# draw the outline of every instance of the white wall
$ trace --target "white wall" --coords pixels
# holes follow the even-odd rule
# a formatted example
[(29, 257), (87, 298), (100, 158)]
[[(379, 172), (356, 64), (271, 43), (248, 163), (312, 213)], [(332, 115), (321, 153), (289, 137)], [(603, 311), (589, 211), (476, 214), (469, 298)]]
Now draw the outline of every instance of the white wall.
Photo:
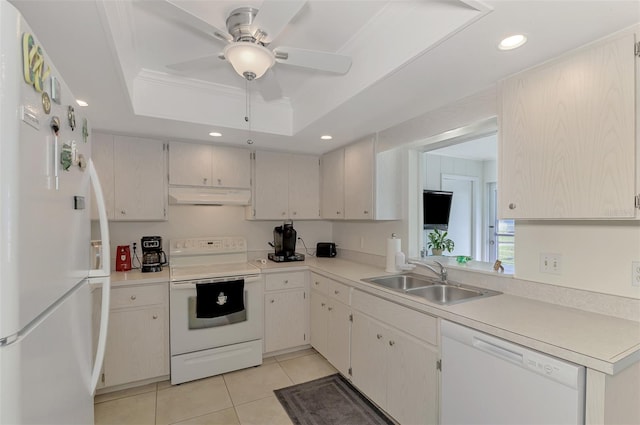
[[(640, 261), (640, 222), (590, 221), (578, 222), (538, 222), (534, 223), (518, 221), (516, 227), (515, 273), (518, 278), (565, 287), (578, 288), (591, 291), (640, 299), (640, 287), (631, 287), (631, 261)], [(415, 117), (397, 126), (379, 133), (379, 146), (388, 149), (403, 146), (417, 147), (421, 141), (447, 131), (466, 126), (497, 116), (496, 102), (498, 94), (491, 89), (458, 101), (444, 108)], [(404, 252), (418, 251), (419, 243), (413, 248), (405, 246), (407, 239), (419, 240), (408, 233), (421, 231), (406, 219), (396, 224), (363, 223), (351, 228), (347, 223), (334, 224), (334, 240), (340, 238), (346, 240), (349, 249), (369, 253), (384, 255), (383, 242), (392, 230), (402, 236)], [(562, 253), (563, 268), (561, 276), (538, 272), (540, 252)], [(359, 236), (375, 242), (374, 246), (358, 247)]]
[[(178, 206), (170, 205), (168, 212), (169, 220), (165, 222), (110, 222), (111, 249), (113, 254), (118, 245), (126, 245), (136, 241), (139, 248), (141, 236), (153, 235), (162, 236), (164, 248), (168, 256), (169, 239), (174, 238), (218, 236), (243, 236), (247, 239), (249, 251), (271, 251), (272, 249), (267, 243), (273, 241), (273, 228), (283, 223), (279, 221), (246, 221), (244, 207), (234, 206)], [(298, 236), (302, 238), (310, 250), (315, 250), (316, 242), (331, 241), (332, 226), (329, 221), (295, 221), (294, 226)], [(92, 232), (94, 239), (99, 233), (97, 222), (92, 222)], [(297, 252), (304, 253), (304, 247), (299, 240), (296, 246)]]

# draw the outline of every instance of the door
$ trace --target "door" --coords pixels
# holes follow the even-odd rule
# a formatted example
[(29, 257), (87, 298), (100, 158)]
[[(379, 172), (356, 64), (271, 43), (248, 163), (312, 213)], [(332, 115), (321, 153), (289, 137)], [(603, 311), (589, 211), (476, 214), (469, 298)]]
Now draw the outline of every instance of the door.
[(345, 219), (373, 219), (374, 188), (373, 186), (374, 178), (374, 145), (372, 140), (367, 140), (345, 147)]
[(319, 159), (317, 156), (305, 155), (291, 155), (289, 161), (289, 217), (292, 219), (316, 219), (320, 218), (320, 178)]
[(328, 321), (327, 312), (327, 297), (312, 289), (310, 296), (310, 330), (311, 344), (319, 353), (328, 358), (327, 351), (327, 342), (328, 334), (327, 325)]
[(265, 295), (265, 352), (271, 352), (303, 345), (307, 343), (306, 334), (306, 327), (305, 289), (291, 291), (271, 293)]
[(289, 176), (288, 165), (289, 155), (285, 154), (269, 152), (257, 151), (255, 155), (254, 209), (255, 213), (254, 218), (259, 219), (282, 219), (287, 218), (289, 198), (288, 194)]
[(333, 366), (341, 373), (346, 376), (348, 373), (350, 365), (350, 349), (351, 327), (350, 317), (351, 313), (350, 307), (342, 303), (334, 301), (330, 301), (330, 305), (327, 309), (328, 313), (328, 318), (327, 327), (328, 331), (327, 336), (327, 352), (326, 357)]
[(321, 165), (321, 176), (322, 182), (321, 186), (322, 210), (322, 218), (327, 219), (344, 219), (344, 158), (344, 149), (340, 149), (323, 155)]
[(388, 328), (381, 323), (354, 310), (353, 315), (351, 349), (352, 365), (352, 375), (353, 383), (365, 394), (378, 405), (384, 408), (386, 407), (387, 379), (387, 343)]
[(239, 188), (250, 188), (250, 181), (251, 177), (250, 166), (250, 152), (245, 149), (231, 148), (227, 147), (215, 146), (212, 149), (212, 186)]
[(450, 255), (463, 255), (478, 258), (479, 252), (475, 247), (476, 222), (474, 209), (476, 204), (475, 199), (475, 183), (476, 179), (472, 177), (448, 175), (442, 175), (441, 185), (443, 190), (453, 192), (452, 202), (448, 230), (448, 237), (454, 241), (455, 246)]
[(175, 185), (202, 186), (211, 186), (212, 155), (211, 150), (213, 148), (209, 145), (189, 143), (171, 142), (169, 154), (169, 174), (170, 184)]

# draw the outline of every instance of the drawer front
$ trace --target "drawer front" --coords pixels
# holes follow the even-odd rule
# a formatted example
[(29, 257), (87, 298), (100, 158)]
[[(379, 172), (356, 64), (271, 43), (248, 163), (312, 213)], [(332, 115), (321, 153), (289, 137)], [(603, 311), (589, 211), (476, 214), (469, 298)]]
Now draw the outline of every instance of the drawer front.
[(392, 326), (400, 330), (433, 345), (437, 345), (437, 319), (434, 317), (383, 299), (367, 293), (354, 289), (352, 299), (352, 305), (353, 309), (358, 310), (376, 319)]
[(144, 285), (114, 288), (111, 292), (111, 309), (137, 307), (151, 305), (166, 304), (168, 293), (168, 284), (155, 284), (153, 285)]
[(330, 279), (315, 273), (311, 273), (311, 290), (317, 291), (324, 295), (328, 295), (330, 283)]
[(346, 305), (351, 305), (351, 288), (348, 286), (332, 280), (329, 280), (329, 285), (328, 292), (328, 296)]
[(265, 290), (277, 290), (295, 288), (300, 288), (305, 286), (305, 271), (300, 271), (298, 272), (291, 272), (267, 274), (265, 277)]

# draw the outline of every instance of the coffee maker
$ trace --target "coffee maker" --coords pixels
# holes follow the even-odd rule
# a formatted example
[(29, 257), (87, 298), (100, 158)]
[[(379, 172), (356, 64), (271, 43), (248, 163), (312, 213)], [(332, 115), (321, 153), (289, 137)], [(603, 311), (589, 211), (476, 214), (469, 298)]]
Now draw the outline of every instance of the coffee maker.
[(285, 222), (282, 226), (278, 226), (273, 229), (274, 241), (273, 245), (275, 252), (268, 254), (268, 258), (273, 261), (278, 262), (304, 261), (304, 255), (295, 252), (297, 237), (297, 233), (293, 227), (293, 221), (289, 219), (289, 223)]
[(159, 236), (144, 236), (141, 238), (142, 256), (141, 272), (157, 272), (162, 271), (162, 265), (166, 263), (166, 255), (162, 249), (162, 238)]

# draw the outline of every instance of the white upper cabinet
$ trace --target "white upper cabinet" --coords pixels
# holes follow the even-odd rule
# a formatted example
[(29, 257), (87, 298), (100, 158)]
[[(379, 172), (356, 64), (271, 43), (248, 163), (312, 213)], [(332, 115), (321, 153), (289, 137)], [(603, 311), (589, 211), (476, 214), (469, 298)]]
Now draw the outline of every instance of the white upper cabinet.
[(320, 219), (319, 194), (320, 190), (319, 173), (319, 160), (318, 156), (257, 151), (255, 155), (254, 170), (253, 205), (248, 208), (247, 218), (254, 219)]
[(501, 82), (500, 145), (499, 211), (501, 218), (528, 219), (585, 219), (636, 218), (639, 212), (635, 205), (638, 187), (636, 168), (638, 143), (636, 134), (637, 116), (636, 105), (638, 90), (636, 85), (637, 59), (634, 54), (634, 33), (626, 32), (571, 53), (551, 62), (513, 76)]
[(240, 188), (250, 188), (250, 151), (245, 149), (180, 142), (171, 142), (169, 150), (169, 172), (171, 185)]
[[(104, 194), (108, 219), (119, 221), (145, 221), (166, 220), (167, 196), (167, 190), (165, 144), (155, 140), (95, 133), (93, 136), (92, 157), (96, 166)], [(97, 219), (97, 212), (92, 205), (92, 218)]]
[[(340, 166), (341, 158), (338, 150), (325, 155), (323, 161), (323, 198), (328, 204), (323, 206), (323, 218), (341, 218), (353, 220), (395, 220), (400, 219), (402, 214), (401, 201), (402, 194), (400, 154), (398, 150), (390, 150), (376, 154), (376, 147), (375, 138), (371, 137), (348, 146), (343, 151), (343, 184), (339, 180), (340, 172), (336, 169)], [(341, 202), (344, 202), (344, 214), (342, 214)]]
[(344, 157), (345, 153), (344, 149), (340, 149), (324, 154), (321, 160), (321, 206), (322, 218), (327, 219), (344, 219), (344, 174), (345, 170)]

